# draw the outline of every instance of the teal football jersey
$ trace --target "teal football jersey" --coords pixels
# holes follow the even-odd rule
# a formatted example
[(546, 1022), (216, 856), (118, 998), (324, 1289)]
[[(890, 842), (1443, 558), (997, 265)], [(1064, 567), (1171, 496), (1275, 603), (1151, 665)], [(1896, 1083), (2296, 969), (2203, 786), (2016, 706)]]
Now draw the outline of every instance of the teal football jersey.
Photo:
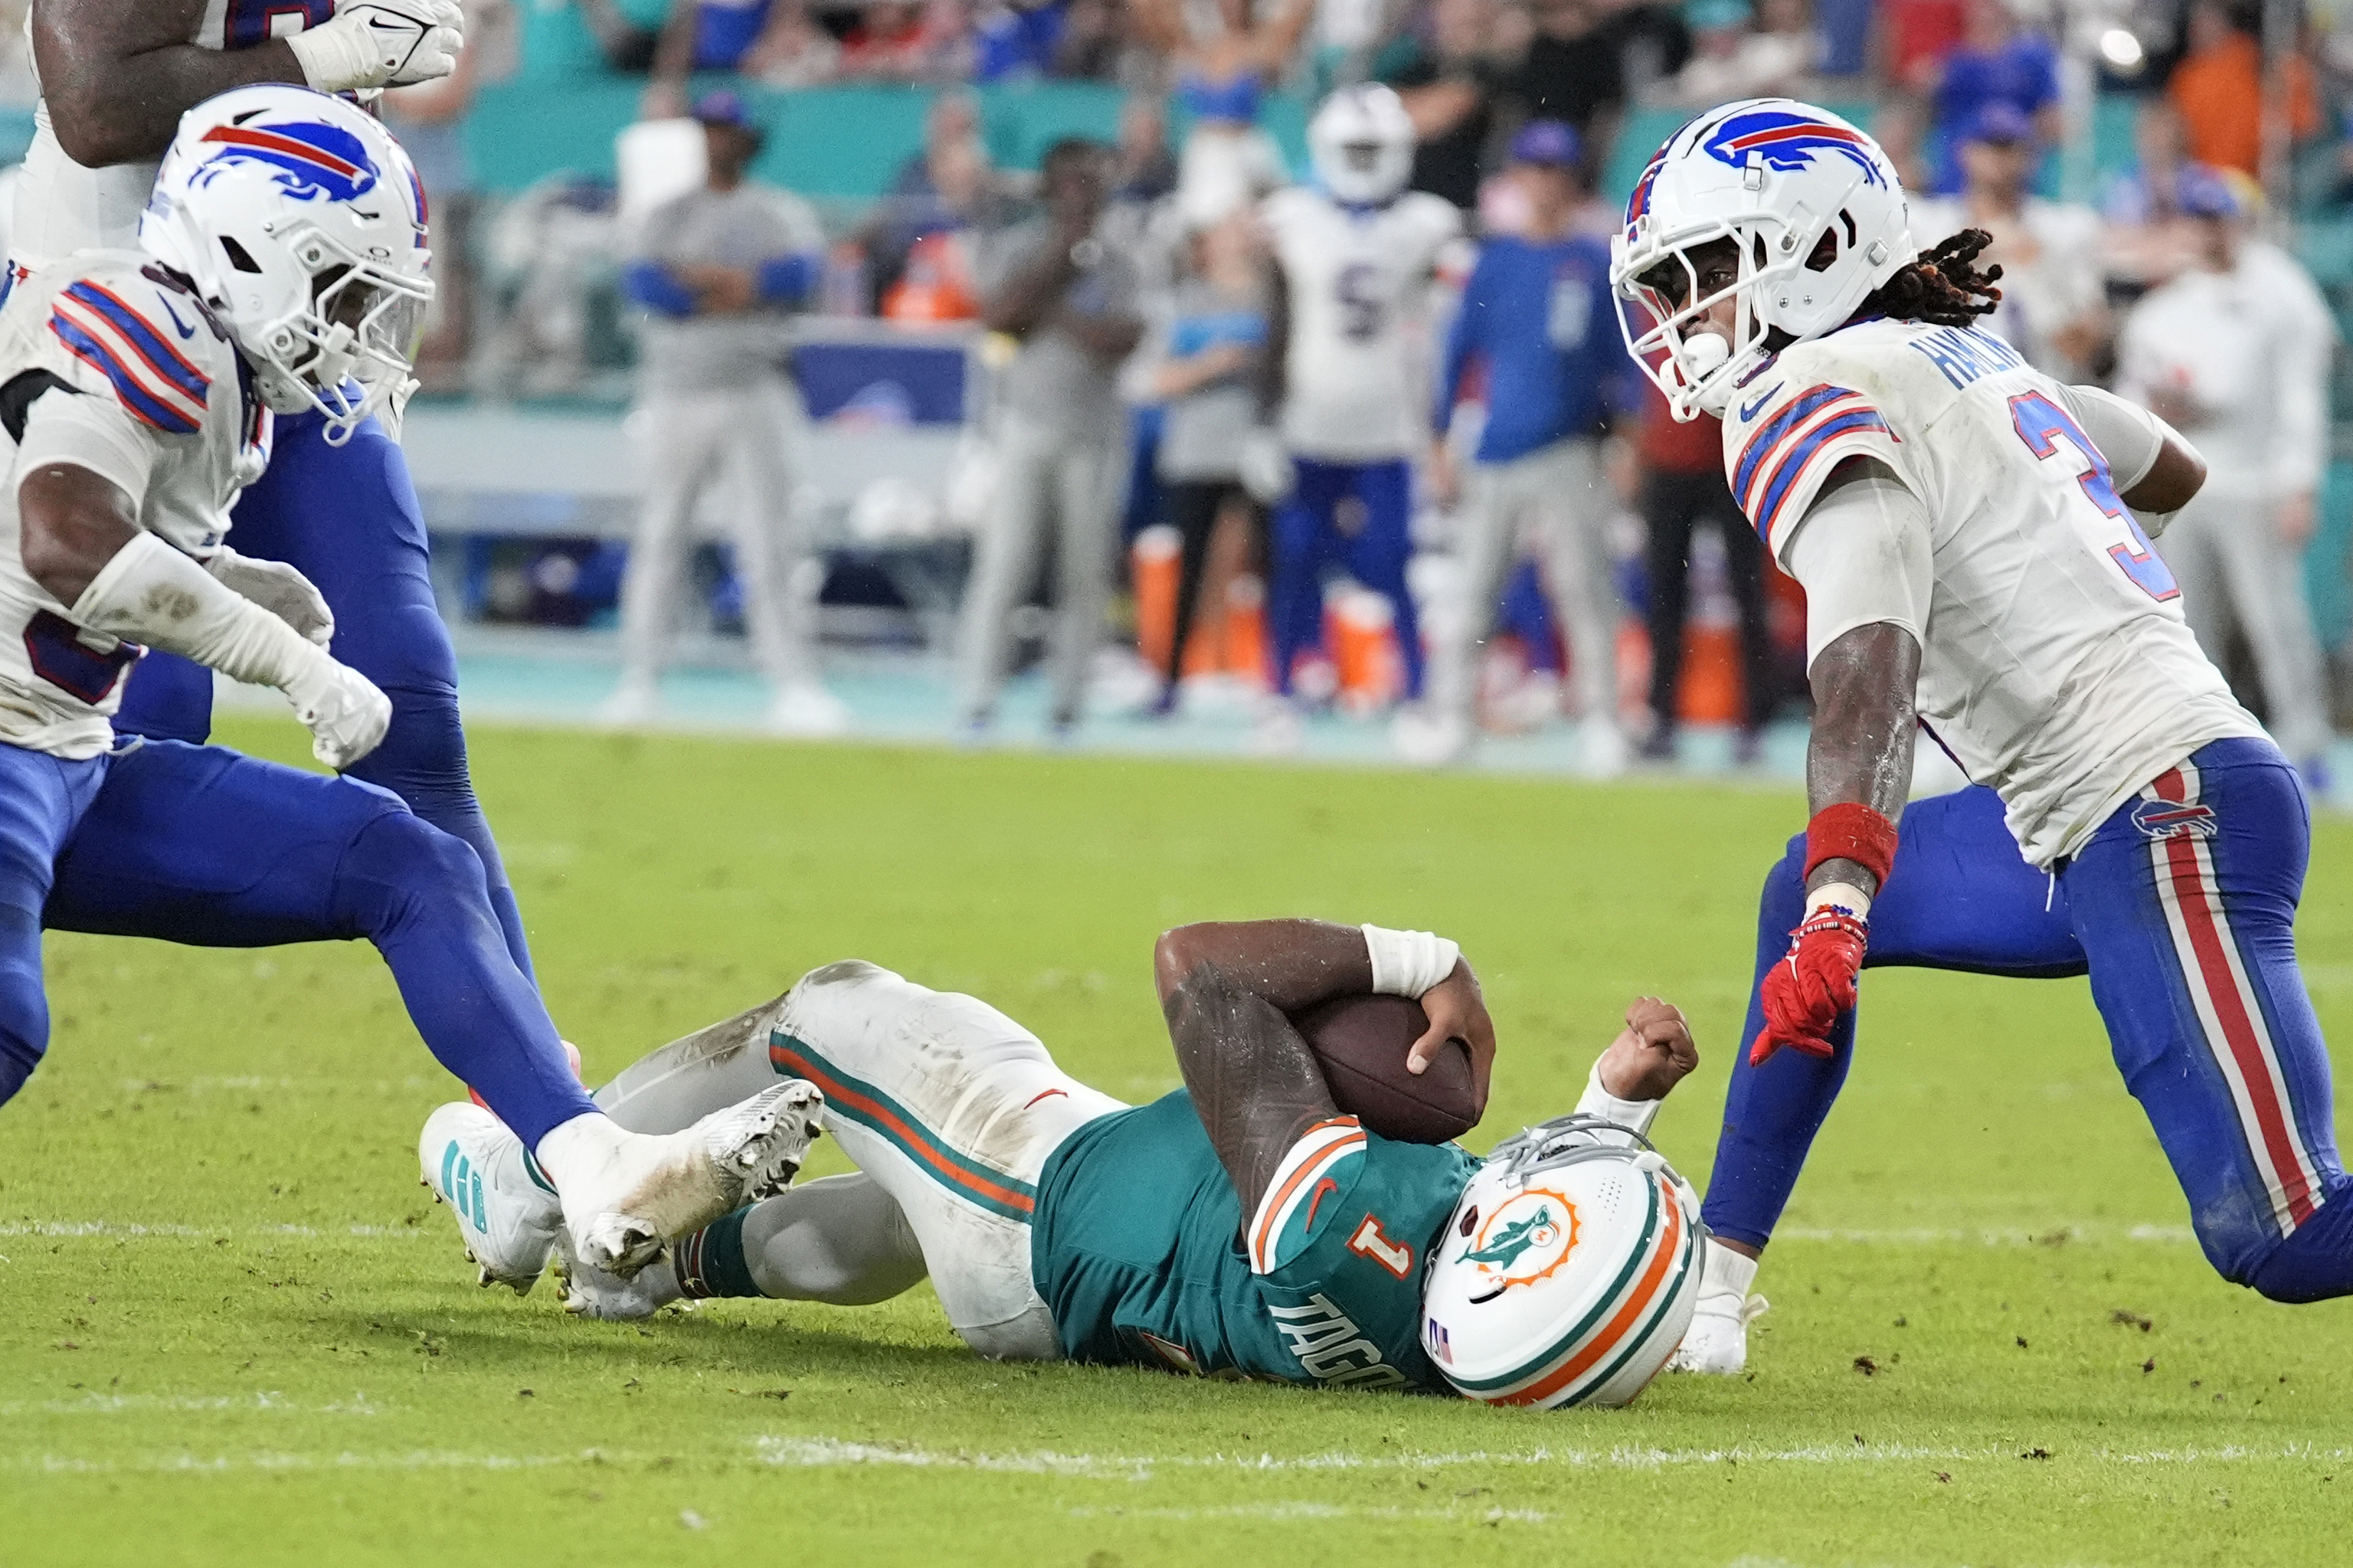
[(1420, 1294), (1425, 1256), (1480, 1162), (1461, 1148), (1392, 1142), (1342, 1117), (1311, 1129), (1285, 1160), (1245, 1239), (1240, 1202), (1186, 1091), (1084, 1125), (1048, 1159), (1039, 1181), (1033, 1225), (1033, 1278), (1054, 1316), (1063, 1351), (1075, 1361), (1164, 1366), (1193, 1373), (1367, 1388), (1449, 1389), (1419, 1347)]

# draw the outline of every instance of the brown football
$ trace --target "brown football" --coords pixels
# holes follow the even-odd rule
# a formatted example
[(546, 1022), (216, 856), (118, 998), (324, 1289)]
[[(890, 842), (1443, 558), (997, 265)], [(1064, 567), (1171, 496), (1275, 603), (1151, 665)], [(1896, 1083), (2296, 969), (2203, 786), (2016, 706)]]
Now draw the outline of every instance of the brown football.
[(1336, 998), (1294, 1016), (1293, 1022), (1315, 1054), (1335, 1103), (1369, 1129), (1391, 1139), (1428, 1144), (1446, 1142), (1468, 1132), (1479, 1120), (1468, 1046), (1459, 1040), (1449, 1041), (1432, 1059), (1426, 1073), (1417, 1077), (1407, 1070), (1408, 1049), (1429, 1027), (1419, 1002), (1401, 996), (1369, 994)]

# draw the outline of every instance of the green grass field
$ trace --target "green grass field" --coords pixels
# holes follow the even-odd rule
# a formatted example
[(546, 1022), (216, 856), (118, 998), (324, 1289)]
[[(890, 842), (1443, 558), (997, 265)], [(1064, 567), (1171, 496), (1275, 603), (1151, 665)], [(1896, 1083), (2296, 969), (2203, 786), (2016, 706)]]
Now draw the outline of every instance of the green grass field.
[[(2084, 984), (1875, 975), (1858, 1068), (1758, 1283), (1777, 1305), (1757, 1328), (1746, 1381), (1662, 1380), (1626, 1412), (1514, 1413), (1429, 1400), (1195, 1383), (1153, 1372), (984, 1364), (953, 1340), (926, 1290), (871, 1310), (728, 1302), (631, 1327), (572, 1322), (545, 1286), (526, 1301), (476, 1289), (448, 1218), (416, 1184), (415, 1132), (452, 1086), (416, 1042), (378, 960), (364, 946), (219, 953), (70, 937), (49, 946), (53, 1055), (0, 1126), (0, 1563), (1040, 1563), (1496, 1561), (1665, 1564), (2311, 1563), (2353, 1555), (2332, 1526), (2353, 1487), (2353, 1311), (2274, 1307), (2211, 1275), (2152, 1138), (2116, 1079)], [(1568, 1106), (1627, 997), (1659, 990), (1688, 1008), (1707, 1059), (1659, 1123), (1668, 1154), (1703, 1182), (1745, 989), (1757, 878), (1803, 813), (1796, 794), (493, 732), (476, 736), (476, 768), (525, 904), (546, 995), (596, 1075), (851, 954), (989, 999), (1029, 1024), (1081, 1077), (1134, 1100), (1176, 1082), (1148, 985), (1153, 935), (1183, 920), (1298, 912), (1435, 928), (1458, 938), (1482, 970), (1504, 1044), (1494, 1107), (1473, 1144)], [(2301, 940), (2325, 1024), (2353, 1039), (2353, 824), (2322, 824)], [(246, 721), (223, 738), (285, 756), (296, 732)]]

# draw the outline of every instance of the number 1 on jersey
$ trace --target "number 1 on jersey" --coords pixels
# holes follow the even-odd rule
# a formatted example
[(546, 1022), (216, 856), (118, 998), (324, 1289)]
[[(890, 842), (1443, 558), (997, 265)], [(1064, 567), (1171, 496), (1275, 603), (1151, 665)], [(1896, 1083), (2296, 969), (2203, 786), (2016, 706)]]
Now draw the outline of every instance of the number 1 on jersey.
[(2015, 430), (2038, 460), (2047, 461), (2058, 454), (2058, 440), (2064, 437), (2091, 465), (2076, 476), (2084, 494), (2108, 517), (2122, 521), (2130, 536), (2130, 543), (2107, 546), (2106, 552), (2126, 577), (2156, 600), (2164, 601), (2179, 598), (2179, 586), (2116, 490), (2106, 460), (2069, 412), (2041, 392), (2017, 394), (2009, 400)]
[(1375, 1215), (1366, 1213), (1347, 1244), (1348, 1249), (1374, 1261), (1399, 1279), (1409, 1278), (1414, 1263), (1414, 1250), (1410, 1245), (1396, 1241), (1388, 1236)]

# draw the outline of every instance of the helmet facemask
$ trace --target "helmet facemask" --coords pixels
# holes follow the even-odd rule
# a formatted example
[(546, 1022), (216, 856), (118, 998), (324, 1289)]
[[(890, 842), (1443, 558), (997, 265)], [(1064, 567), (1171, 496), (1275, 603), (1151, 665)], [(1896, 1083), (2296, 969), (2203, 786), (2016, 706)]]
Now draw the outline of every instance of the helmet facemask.
[(290, 238), (289, 248), (296, 262), (309, 273), (310, 295), (302, 309), (252, 327), (231, 320), (228, 324), (255, 367), (264, 399), (280, 413), (316, 411), (326, 418), (325, 440), (336, 446), (402, 389), (410, 374), (434, 289), (429, 278), (405, 276), (359, 257), (322, 233)]

